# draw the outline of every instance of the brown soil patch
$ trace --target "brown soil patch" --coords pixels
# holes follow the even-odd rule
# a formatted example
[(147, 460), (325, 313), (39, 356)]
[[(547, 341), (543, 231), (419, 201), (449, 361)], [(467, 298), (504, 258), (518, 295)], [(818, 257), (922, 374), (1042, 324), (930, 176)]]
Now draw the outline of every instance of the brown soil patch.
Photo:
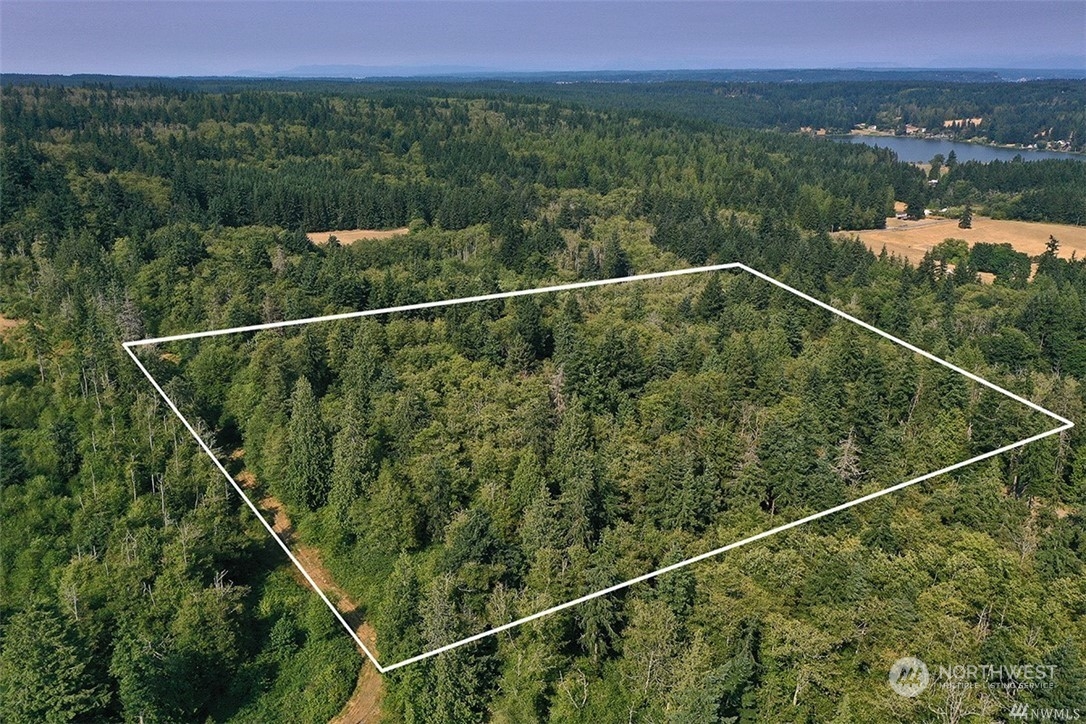
[(847, 235), (856, 235), (877, 255), (885, 245), (888, 253), (909, 259), (914, 264), (918, 263), (926, 252), (947, 238), (962, 238), (971, 245), (980, 242), (1000, 244), (1009, 243), (1017, 250), (1033, 256), (1043, 254), (1050, 235), (1060, 241), (1059, 257), (1070, 258), (1074, 251), (1079, 259), (1086, 256), (1086, 227), (1061, 224), (1002, 220), (995, 220), (980, 216), (974, 216), (971, 230), (958, 228), (956, 219), (931, 218), (917, 221), (906, 221), (889, 217), (886, 229), (843, 233)]
[(357, 241), (374, 240), (382, 240), (410, 233), (408, 226), (395, 229), (387, 230), (368, 230), (364, 229), (342, 230), (337, 230), (314, 232), (307, 234), (311, 243), (318, 245), (323, 245), (327, 243), (330, 236), (335, 236), (340, 245), (350, 245)]
[(13, 319), (0, 315), (0, 337), (6, 336), (9, 331), (17, 328), (25, 324), (25, 320)]
[(361, 669), (355, 690), (341, 712), (332, 720), (332, 724), (371, 724), (380, 720), (381, 716), (381, 701), (383, 697), (383, 681), (376, 669), (371, 663), (367, 662)]
[[(243, 470), (234, 476), (240, 485), (258, 495), (257, 506), (263, 514), (271, 519), (272, 528), (288, 546), (301, 564), (320, 588), (336, 606), (347, 622), (370, 651), (377, 655), (376, 634), (372, 625), (363, 619), (361, 610), (335, 582), (330, 572), (324, 565), (317, 548), (298, 544), (293, 526), (282, 502), (273, 496), (263, 493), (251, 471)], [(380, 720), (380, 707), (383, 694), (383, 680), (368, 658), (361, 668), (355, 690), (340, 713), (333, 721), (337, 724), (368, 724)], [(310, 585), (295, 567), (293, 572), (298, 583), (308, 589)], [(237, 450), (230, 455), (231, 460), (240, 460), (244, 452)]]

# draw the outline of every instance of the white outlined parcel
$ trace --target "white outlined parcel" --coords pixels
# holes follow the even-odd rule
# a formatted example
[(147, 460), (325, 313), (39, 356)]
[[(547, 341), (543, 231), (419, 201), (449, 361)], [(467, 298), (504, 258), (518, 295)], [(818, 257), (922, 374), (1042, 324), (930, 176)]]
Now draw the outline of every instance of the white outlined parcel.
[[(916, 484), (1070, 429), (1074, 426), (1073, 422), (959, 367), (741, 263), (729, 263), (617, 278), (574, 283), (378, 309), (175, 335), (125, 342), (122, 346), (151, 384), (199, 445), (260, 521), (377, 669), (383, 673), (414, 663), (616, 591), (794, 528)], [(134, 350), (141, 347), (170, 342), (304, 325), (319, 322), (350, 319), (502, 299), (512, 297), (567, 291), (669, 277), (727, 270), (743, 272), (754, 276), (912, 352), (938, 364), (1052, 419), (1058, 423), (1056, 427), (973, 457), (756, 534), (518, 619), (400, 661), (383, 664), (363, 642), (261, 513), (254, 502), (216, 457), (210, 447), (142, 363)]]

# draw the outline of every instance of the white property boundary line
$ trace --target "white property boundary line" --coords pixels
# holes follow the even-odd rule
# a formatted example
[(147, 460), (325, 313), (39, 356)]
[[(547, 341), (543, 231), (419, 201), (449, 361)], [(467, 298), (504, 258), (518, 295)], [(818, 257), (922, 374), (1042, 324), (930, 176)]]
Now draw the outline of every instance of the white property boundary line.
[[(1073, 422), (995, 384), (741, 263), (729, 263), (632, 276), (489, 294), (393, 307), (175, 335), (125, 342), (123, 348), (214, 464), (241, 497), (377, 669), (383, 673), (423, 660), (630, 586), (819, 519), (921, 482), (995, 456), (1072, 428)], [(351, 627), (239, 485), (220, 462), (211, 449), (134, 353), (134, 348), (162, 343), (303, 325), (316, 322), (351, 319), (515, 297), (583, 289), (614, 284), (723, 270), (739, 270), (748, 273), (850, 322), (1051, 418), (1060, 423), (1057, 427), (974, 457), (723, 546), (496, 627), (389, 665), (382, 665)]]

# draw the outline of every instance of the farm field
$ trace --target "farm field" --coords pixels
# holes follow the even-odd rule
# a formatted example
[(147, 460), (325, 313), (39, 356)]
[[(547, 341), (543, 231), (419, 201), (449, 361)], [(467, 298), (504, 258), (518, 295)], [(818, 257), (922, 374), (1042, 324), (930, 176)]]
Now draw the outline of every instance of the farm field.
[(1043, 253), (1050, 235), (1060, 241), (1059, 257), (1070, 259), (1073, 253), (1080, 260), (1086, 253), (1086, 227), (1062, 224), (993, 219), (974, 215), (971, 229), (959, 229), (957, 219), (932, 218), (921, 221), (905, 221), (888, 217), (885, 229), (854, 232), (841, 232), (843, 236), (857, 235), (874, 252), (879, 254), (884, 246), (890, 254), (908, 259), (915, 264), (921, 260), (926, 252), (947, 238), (960, 238), (972, 245), (979, 242), (999, 244), (1008, 242), (1017, 250), (1033, 256)]
[(359, 229), (343, 230), (334, 230), (308, 233), (307, 236), (312, 243), (322, 245), (328, 242), (329, 237), (334, 236), (341, 245), (349, 245), (359, 241), (365, 241), (382, 240), (407, 234), (410, 230), (406, 227), (387, 230)]

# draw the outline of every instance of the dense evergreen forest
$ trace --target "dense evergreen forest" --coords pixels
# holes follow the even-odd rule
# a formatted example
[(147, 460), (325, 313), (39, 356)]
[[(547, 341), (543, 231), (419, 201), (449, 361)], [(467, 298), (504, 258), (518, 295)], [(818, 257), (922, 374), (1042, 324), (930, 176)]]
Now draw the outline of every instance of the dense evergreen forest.
[[(1067, 78), (1010, 82), (989, 71), (858, 71), (854, 70), (742, 71), (652, 71), (515, 74), (506, 79), (370, 80), (362, 84), (345, 79), (305, 82), (308, 87), (339, 94), (368, 93), (372, 87), (413, 87), (443, 95), (454, 92), (474, 97), (490, 94), (536, 97), (576, 103), (600, 109), (660, 113), (713, 121), (734, 127), (794, 131), (803, 127), (822, 128), (832, 133), (846, 133), (861, 123), (904, 133), (907, 124), (963, 140), (1086, 151), (1086, 80)], [(218, 92), (251, 89), (291, 90), (298, 81), (261, 79), (163, 79), (162, 83), (190, 91)], [(146, 86), (146, 79), (104, 76), (24, 76), (10, 75), (7, 83), (62, 86), (109, 85), (119, 88)], [(944, 121), (983, 118), (981, 123), (944, 127)]]
[[(1078, 422), (1086, 403), (1086, 261), (1041, 255), (1033, 279), (989, 248), (967, 259), (934, 253), (916, 268), (827, 232), (879, 226), (896, 200), (930, 199), (926, 175), (883, 151), (648, 112), (411, 86), (339, 94), (314, 87), (217, 93), (163, 86), (140, 88), (4, 87), (0, 305), (0, 517), (0, 699), (6, 721), (329, 721), (349, 698), (363, 659), (322, 602), (293, 576), (289, 563), (125, 355), (121, 341), (740, 260)], [(376, 628), (381, 661), (392, 662), (1049, 428), (1052, 422), (747, 275), (724, 272), (158, 345), (140, 357), (218, 452), (286, 503), (301, 543), (315, 547)], [(1011, 703), (1086, 709), (1086, 445), (1078, 428), (820, 521), (386, 675), (382, 714), (390, 722), (555, 721), (986, 721), (1005, 717)], [(901, 698), (886, 683), (891, 663), (911, 654), (935, 666), (976, 663), (1055, 666), (1052, 687), (1030, 688), (1007, 678)], [(1039, 199), (1029, 213), (1051, 220), (1043, 174), (1077, 176), (1060, 163), (962, 168), (957, 190)], [(305, 232), (405, 226), (410, 233), (382, 241), (311, 244)], [(978, 284), (977, 267), (1001, 268), (995, 284)]]
[[(959, 82), (918, 77), (902, 78), (889, 72), (877, 82), (848, 79), (818, 79), (806, 83), (801, 71), (796, 79), (783, 78), (772, 83), (761, 80), (678, 80), (670, 77), (641, 83), (638, 75), (605, 79), (573, 77), (560, 83), (514, 83), (494, 81), (479, 84), (502, 92), (536, 93), (544, 97), (577, 102), (600, 108), (646, 109), (724, 123), (732, 127), (765, 128), (794, 131), (803, 127), (822, 128), (831, 133), (847, 133), (861, 123), (904, 134), (907, 124), (962, 140), (981, 140), (993, 143), (1086, 150), (1086, 82), (1079, 80), (1038, 80), (1020, 83), (998, 82)], [(944, 121), (983, 118), (978, 125), (966, 124), (944, 128)]]
[(1019, 219), (1029, 221), (1051, 221), (1086, 226), (1086, 195), (1082, 185), (1086, 175), (1086, 161), (1072, 160), (1051, 160), (1040, 162), (996, 161), (986, 164), (973, 161), (958, 164), (952, 161), (937, 186), (930, 189), (927, 196), (912, 200), (936, 208), (955, 207), (956, 216), (967, 206), (979, 207), (995, 218)]

